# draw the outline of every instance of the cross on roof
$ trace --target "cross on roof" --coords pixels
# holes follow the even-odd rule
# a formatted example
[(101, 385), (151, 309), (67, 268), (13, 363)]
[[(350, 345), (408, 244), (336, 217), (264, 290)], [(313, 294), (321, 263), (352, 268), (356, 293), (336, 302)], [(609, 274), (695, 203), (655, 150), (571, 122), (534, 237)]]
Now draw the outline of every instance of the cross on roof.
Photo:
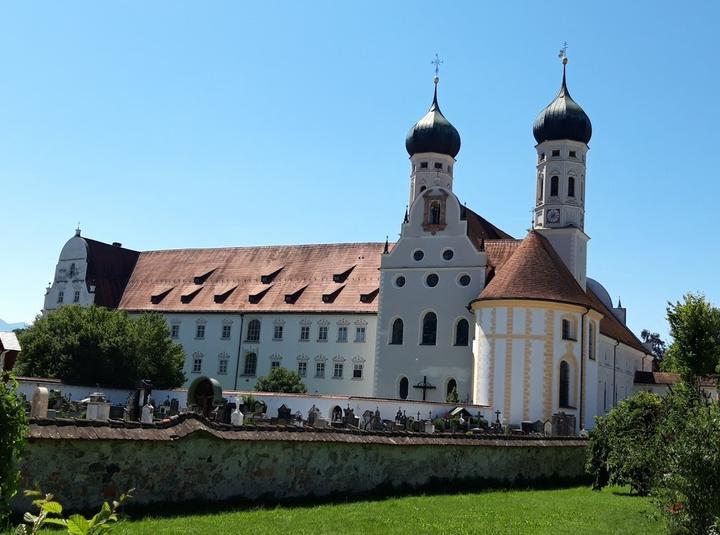
[(438, 54), (436, 52), (435, 57), (436, 58), (431, 61), (431, 64), (435, 66), (435, 76), (437, 77), (439, 73), (439, 66), (444, 63), (444, 61), (440, 59)]
[(564, 43), (559, 52), (558, 56), (561, 60), (563, 63), (567, 63), (567, 52), (568, 46), (567, 41), (564, 41)]

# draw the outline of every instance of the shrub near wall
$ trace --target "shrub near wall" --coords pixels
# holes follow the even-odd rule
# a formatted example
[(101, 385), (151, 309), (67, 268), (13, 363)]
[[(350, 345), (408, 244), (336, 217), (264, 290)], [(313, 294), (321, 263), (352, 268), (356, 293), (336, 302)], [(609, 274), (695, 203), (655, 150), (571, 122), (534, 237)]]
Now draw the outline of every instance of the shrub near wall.
[(16, 390), (17, 384), (12, 376), (6, 372), (0, 372), (0, 531), (3, 526), (10, 511), (10, 504), (17, 491), (17, 483), (19, 475), (19, 459), (26, 430), (26, 423), (24, 407), (17, 395)]

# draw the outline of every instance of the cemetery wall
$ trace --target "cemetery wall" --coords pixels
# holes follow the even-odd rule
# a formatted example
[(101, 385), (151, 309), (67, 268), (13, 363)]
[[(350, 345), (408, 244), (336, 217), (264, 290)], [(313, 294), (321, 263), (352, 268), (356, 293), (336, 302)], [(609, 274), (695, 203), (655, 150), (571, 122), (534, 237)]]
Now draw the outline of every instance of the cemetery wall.
[[(234, 500), (282, 501), (287, 499), (353, 495), (421, 489), (440, 490), (531, 483), (570, 484), (584, 478), (585, 441), (581, 439), (484, 436), (392, 432), (376, 433), (331, 429), (216, 425), (196, 416), (183, 416), (160, 424), (115, 424), (75, 421), (32, 421), (23, 461), (21, 485), (25, 489), (39, 483), (44, 492), (52, 492), (69, 509), (93, 509), (106, 499), (135, 487), (134, 504)], [(15, 507), (21, 510), (29, 505), (19, 497)]]

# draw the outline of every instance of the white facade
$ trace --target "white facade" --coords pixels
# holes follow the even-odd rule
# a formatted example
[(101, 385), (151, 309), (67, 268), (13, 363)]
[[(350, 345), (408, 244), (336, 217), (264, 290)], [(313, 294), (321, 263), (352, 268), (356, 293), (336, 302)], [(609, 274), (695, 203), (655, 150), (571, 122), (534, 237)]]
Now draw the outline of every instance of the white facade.
[(68, 241), (63, 248), (56, 266), (53, 281), (46, 290), (43, 309), (45, 312), (53, 310), (65, 304), (76, 304), (88, 306), (94, 303), (94, 286), (86, 284), (86, 276), (88, 268), (88, 254), (86, 242), (81, 238), (79, 229), (73, 238)]
[(165, 316), (173, 338), (182, 345), (186, 355), (184, 370), (187, 385), (199, 375), (212, 376), (220, 382), (224, 390), (253, 390), (258, 377), (267, 375), (275, 364), (299, 373), (310, 393), (372, 396), (372, 372), (375, 360), (374, 351), (377, 315), (371, 314), (336, 315), (314, 314), (231, 314), (166, 313)]

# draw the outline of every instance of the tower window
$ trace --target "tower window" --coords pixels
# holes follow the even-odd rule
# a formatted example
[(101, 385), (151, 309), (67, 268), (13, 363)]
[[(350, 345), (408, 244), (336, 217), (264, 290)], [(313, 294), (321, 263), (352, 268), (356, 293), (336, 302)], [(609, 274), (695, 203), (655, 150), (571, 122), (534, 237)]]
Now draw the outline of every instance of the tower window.
[(403, 345), (403, 329), (404, 327), (402, 319), (398, 318), (393, 321), (392, 327), (390, 343), (392, 345)]
[(422, 336), (421, 345), (436, 345), (437, 327), (437, 315), (433, 312), (429, 312), (425, 314), (422, 323)]
[(441, 211), (440, 206), (440, 201), (433, 201), (430, 206), (428, 221), (428, 225), (440, 225), (440, 215)]
[(541, 154), (540, 152), (539, 158), (539, 162), (541, 162), (545, 160), (545, 154), (543, 151)]
[(552, 150), (551, 156), (554, 157), (559, 157), (560, 155), (560, 150)]
[(568, 182), (568, 197), (575, 197), (575, 178), (573, 177), (569, 177)]
[(420, 164), (420, 168), (423, 169), (427, 169), (428, 167), (428, 162), (421, 162)]
[(570, 158), (574, 158), (578, 157), (576, 155), (576, 151), (569, 151), (569, 156)]
[(452, 171), (452, 165), (449, 165), (448, 168), (448, 173), (450, 173), (451, 175)]
[(427, 187), (423, 185), (422, 187), (421, 185), (420, 191), (421, 193), (425, 191), (427, 188)]
[(541, 201), (543, 198), (544, 190), (544, 186), (543, 177), (539, 175), (538, 180), (538, 189), (537, 187), (538, 193), (538, 201)]
[(454, 346), (467, 346), (469, 339), (469, 325), (467, 319), (461, 319), (456, 326)]
[(558, 196), (559, 182), (559, 177), (557, 176), (552, 176), (551, 179), (550, 195), (553, 196)]
[(434, 168), (438, 170), (441, 170), (443, 167), (442, 163), (439, 162), (435, 162), (434, 164)]

